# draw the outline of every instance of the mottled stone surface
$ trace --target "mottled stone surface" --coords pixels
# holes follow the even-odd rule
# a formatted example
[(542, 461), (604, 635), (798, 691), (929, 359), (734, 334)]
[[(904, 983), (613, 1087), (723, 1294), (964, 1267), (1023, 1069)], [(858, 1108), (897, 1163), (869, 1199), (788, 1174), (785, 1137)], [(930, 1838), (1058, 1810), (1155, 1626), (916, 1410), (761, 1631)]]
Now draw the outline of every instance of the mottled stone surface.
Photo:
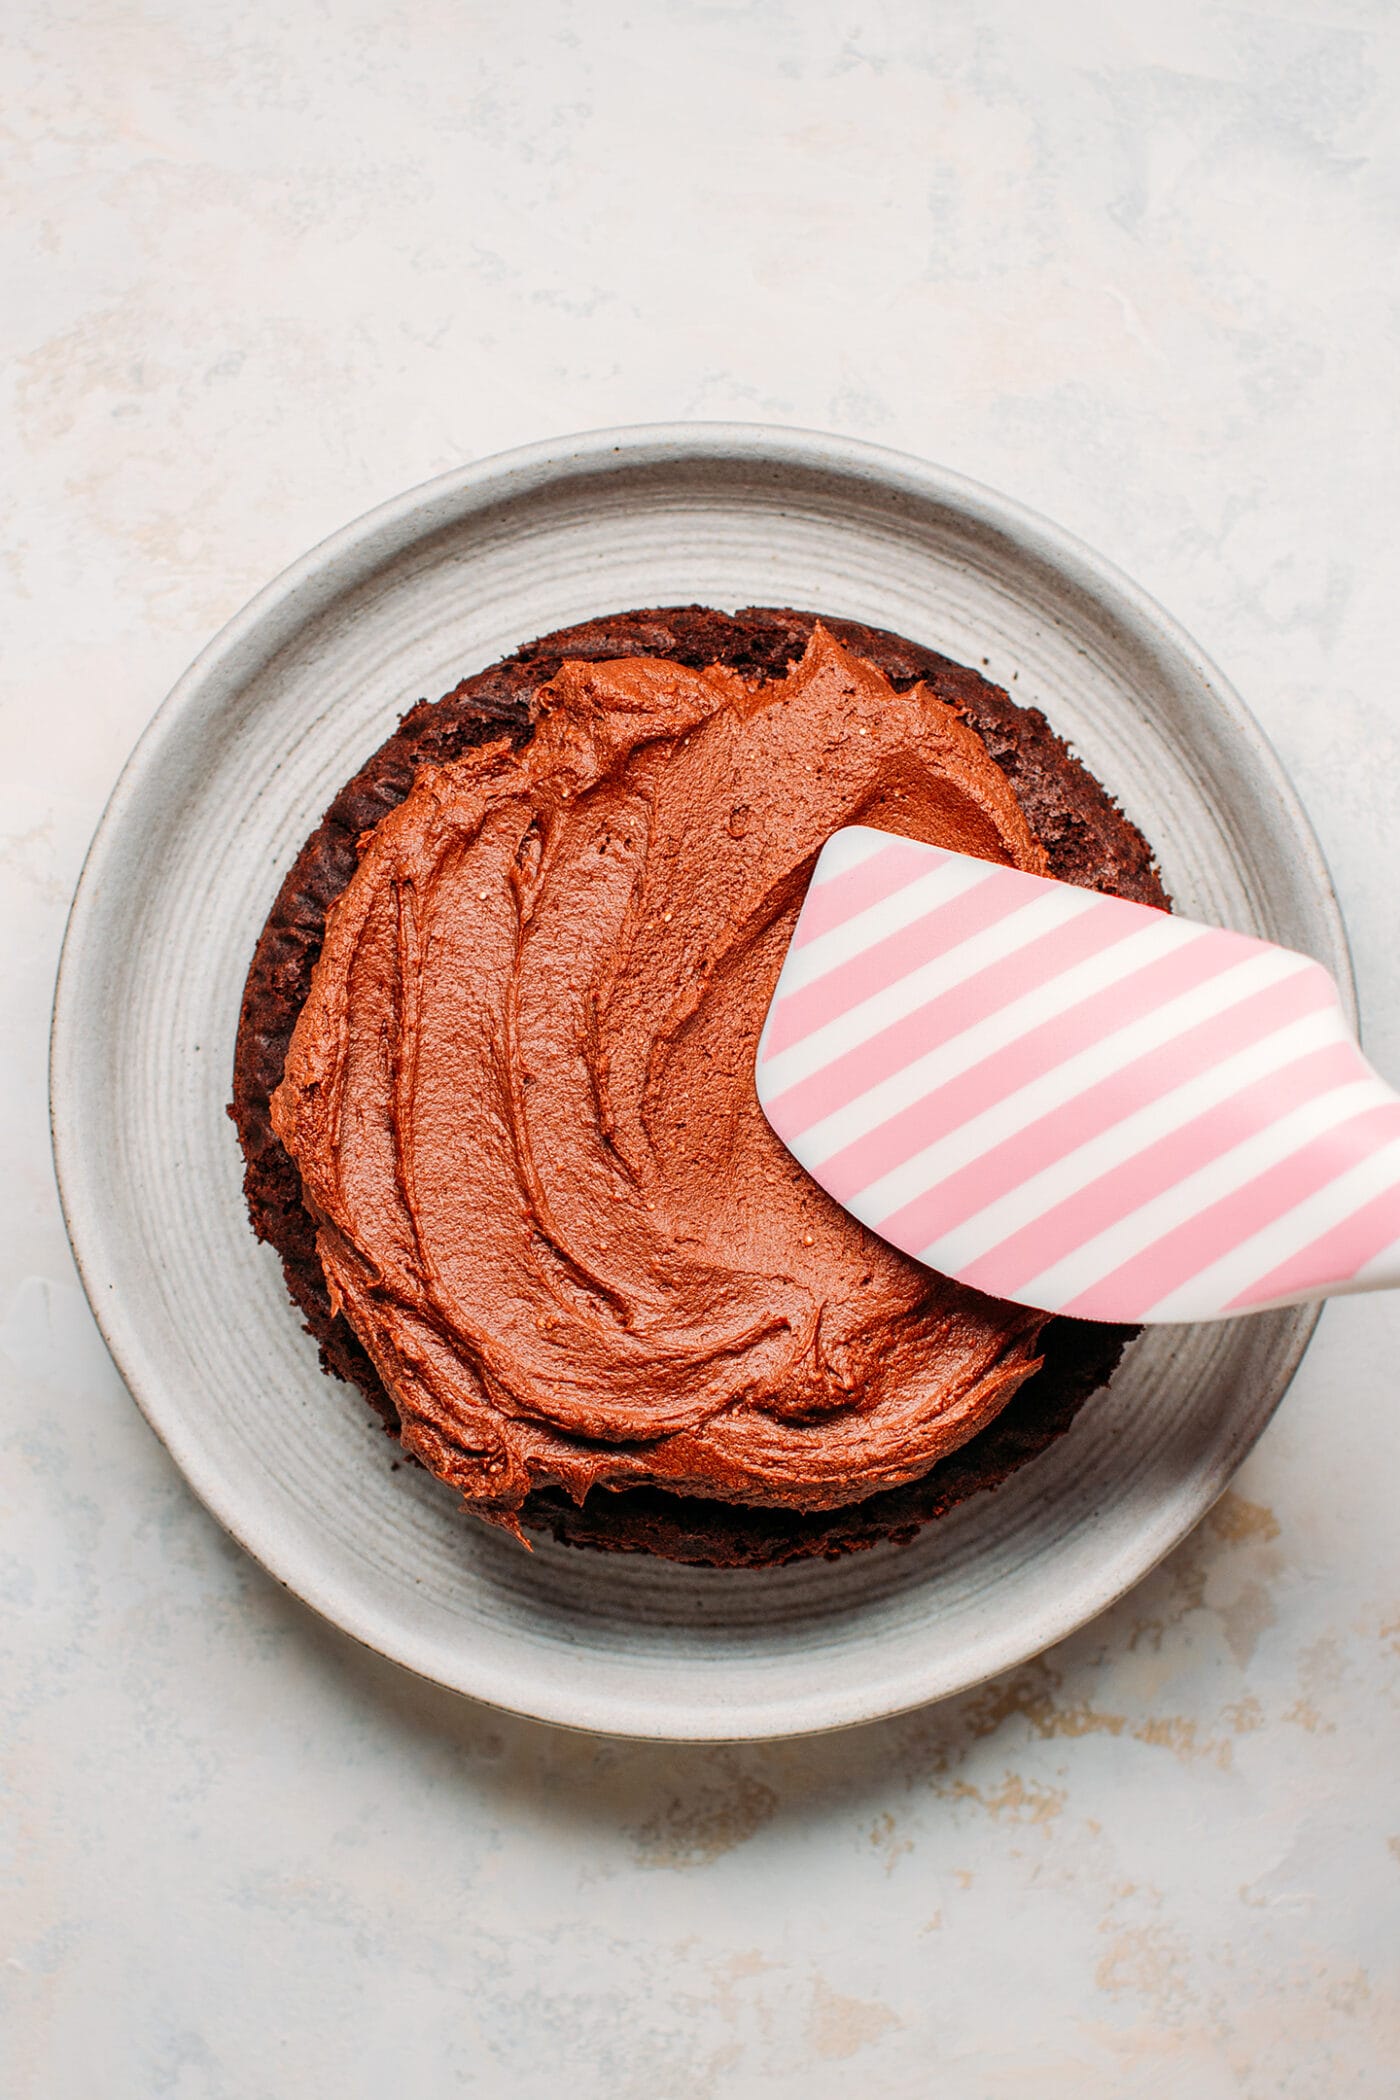
[(1202, 1530), (1118, 1609), (1044, 1659), (941, 1710), (841, 1737), (768, 1748), (673, 1750), (579, 1740), (463, 1705), (349, 1645), (264, 1578), (197, 1507), (111, 1371), (74, 1281), (53, 1190), (43, 1121), (46, 1010), (66, 902), (103, 796), (156, 701), (219, 622), (286, 560), (371, 503), (458, 461), (565, 429), (676, 416), (753, 418), (834, 428), (914, 450), (1008, 490), (1081, 533), (1167, 602), (1245, 691), (1296, 777), (1331, 858), (1353, 932), (1371, 1055), (1400, 1077), (1392, 837), (1400, 788), (1395, 575), (1400, 571), (1394, 251), (1400, 227), (1400, 36), (1389, 0), (926, 5), (739, 4), (289, 5), (261, 11), (100, 0), (23, 10), (6, 64), (5, 417), (0, 900), (9, 983), (0, 1011), (1, 1687), (5, 1844), (0, 1886), (0, 2091), (16, 2100), (578, 2094), (579, 2100), (871, 2094), (952, 2100), (1389, 2096), (1400, 2056), (1400, 1605), (1398, 1305), (1378, 1298), (1333, 1307), (1280, 1418)]

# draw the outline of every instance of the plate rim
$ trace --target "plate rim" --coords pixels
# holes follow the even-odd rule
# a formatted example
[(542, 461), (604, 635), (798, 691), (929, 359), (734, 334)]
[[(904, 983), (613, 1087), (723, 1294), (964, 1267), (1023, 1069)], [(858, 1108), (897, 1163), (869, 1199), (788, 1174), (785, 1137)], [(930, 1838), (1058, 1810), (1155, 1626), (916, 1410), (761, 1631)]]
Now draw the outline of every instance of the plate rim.
[(1260, 782), (1277, 799), (1329, 942), (1329, 961), (1350, 1019), (1356, 1019), (1355, 983), (1347, 935), (1331, 874), (1304, 805), (1262, 726), (1225, 675), (1174, 616), (1112, 562), (1044, 515), (966, 476), (894, 449), (815, 430), (757, 423), (686, 421), (609, 427), (538, 441), (448, 470), (376, 505), (319, 542), (269, 581), (214, 634), (156, 709), (118, 774), (88, 847), (69, 910), (55, 984), (49, 1056), (50, 1131), (61, 1212), (80, 1280), (101, 1336), (127, 1389), (198, 1500), (275, 1581), (345, 1633), (400, 1667), (492, 1707), (583, 1732), (673, 1742), (774, 1740), (828, 1732), (904, 1713), (971, 1689), (1077, 1632), (1140, 1582), (1199, 1525), (1273, 1417), (1313, 1336), (1322, 1306), (1301, 1307), (1281, 1360), (1273, 1399), (1245, 1444), (1199, 1483), (1184, 1523), (1175, 1515), (1166, 1538), (1149, 1537), (1147, 1552), (1114, 1555), (1099, 1580), (1078, 1589), (1072, 1609), (1036, 1635), (1033, 1648), (1012, 1639), (973, 1676), (940, 1670), (935, 1659), (902, 1673), (898, 1697), (864, 1684), (804, 1701), (787, 1697), (777, 1712), (752, 1699), (726, 1728), (719, 1704), (683, 1716), (674, 1698), (662, 1709), (625, 1694), (510, 1697), (507, 1684), (450, 1681), (412, 1628), (390, 1646), (379, 1615), (279, 1567), (277, 1554), (244, 1512), (229, 1508), (216, 1467), (206, 1468), (160, 1405), (158, 1370), (144, 1361), (138, 1323), (128, 1322), (102, 1274), (101, 1198), (90, 1185), (76, 1133), (82, 1043), (81, 1008), (92, 924), (105, 870), (122, 844), (125, 815), (204, 690), (236, 667), (239, 656), (284, 640), (363, 575), (442, 528), (561, 479), (653, 464), (771, 462), (775, 468), (833, 471), (926, 502), (933, 500), (1029, 551), (1075, 589), (1184, 661), (1253, 758)]

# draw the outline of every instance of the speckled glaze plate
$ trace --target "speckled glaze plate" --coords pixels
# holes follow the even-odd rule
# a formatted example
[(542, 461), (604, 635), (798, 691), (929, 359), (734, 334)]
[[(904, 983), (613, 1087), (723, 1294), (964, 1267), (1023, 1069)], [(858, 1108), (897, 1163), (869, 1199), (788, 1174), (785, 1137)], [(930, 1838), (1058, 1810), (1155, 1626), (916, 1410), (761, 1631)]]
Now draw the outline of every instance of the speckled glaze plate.
[(821, 435), (744, 426), (692, 425), (603, 432), (510, 454), (439, 478), (355, 522), (267, 587), (214, 641), (171, 694), (129, 761), (97, 833), (73, 909), (57, 993), (51, 1076), (55, 1147), (67, 1223), (92, 1307), (126, 1382), (198, 1495), (264, 1567), (342, 1628), (413, 1670), (493, 1704), (579, 1728), (677, 1740), (775, 1737), (853, 1724), (951, 1694), (1031, 1656), (1091, 1618), (1145, 1574), (1201, 1518), (1265, 1426), (1307, 1344), (1316, 1309), (1286, 1310), (1227, 1325), (1150, 1331), (1062, 1441), (996, 1493), (967, 1503), (908, 1547), (762, 1573), (704, 1571), (537, 1544), (532, 1554), (463, 1514), (451, 1493), (395, 1457), (357, 1392), (325, 1379), (284, 1289), (276, 1256), (253, 1240), (241, 1197), (241, 1159), (225, 1109), (244, 971), (282, 875), (330, 798), (409, 707), (544, 632), (604, 611), (673, 602), (794, 604), (891, 628), (973, 664), (1048, 714), (1154, 843), (1180, 909), (1309, 951), (1351, 985), (1340, 919), (1315, 839), (1263, 736), (1229, 686), (1167, 615), (1107, 564), (1047, 523), (977, 485), (897, 454)]

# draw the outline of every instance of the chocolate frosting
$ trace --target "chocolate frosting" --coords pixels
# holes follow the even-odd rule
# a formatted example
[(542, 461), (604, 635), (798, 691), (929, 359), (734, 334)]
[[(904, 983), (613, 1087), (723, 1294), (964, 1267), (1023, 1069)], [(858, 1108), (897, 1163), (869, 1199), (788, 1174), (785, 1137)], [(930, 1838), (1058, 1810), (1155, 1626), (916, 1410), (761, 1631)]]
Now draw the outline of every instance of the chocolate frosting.
[(533, 1488), (639, 1485), (802, 1511), (838, 1507), (915, 1478), (986, 1425), (1036, 1367), (1041, 1316), (977, 1295), (906, 1260), (829, 1200), (782, 1147), (759, 1112), (751, 1075), (758, 1036), (817, 850), (840, 825), (863, 822), (1043, 873), (1047, 863), (1005, 778), (973, 731), (922, 684), (901, 693), (818, 625), (799, 664), (768, 685), (652, 658), (567, 663), (534, 697), (535, 734), (523, 751), (502, 740), (419, 773), (409, 797), (365, 838), (360, 864), (333, 911), (272, 1110), (276, 1131), (299, 1168), (329, 1290), (368, 1350), (400, 1413), (405, 1445), (481, 1512), (509, 1525)]

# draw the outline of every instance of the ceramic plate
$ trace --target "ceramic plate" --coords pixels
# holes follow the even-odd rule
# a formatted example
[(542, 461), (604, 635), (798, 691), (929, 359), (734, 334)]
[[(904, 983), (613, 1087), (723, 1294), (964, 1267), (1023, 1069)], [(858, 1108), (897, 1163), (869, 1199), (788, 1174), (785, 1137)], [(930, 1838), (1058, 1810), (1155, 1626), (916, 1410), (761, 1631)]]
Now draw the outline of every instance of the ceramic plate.
[(532, 1554), (463, 1515), (450, 1492), (394, 1458), (359, 1394), (322, 1376), (269, 1249), (254, 1243), (240, 1195), (241, 1160), (225, 1107), (244, 971), (283, 873), (331, 797), (409, 707), (543, 632), (604, 611), (677, 602), (797, 605), (888, 627), (975, 665), (1050, 716), (1157, 847), (1180, 909), (1310, 951), (1350, 986), (1341, 922), (1313, 834), (1262, 735), (1224, 680), (1168, 617), (1108, 565), (1050, 525), (981, 487), (902, 456), (830, 437), (736, 425), (611, 431), (518, 452), (433, 480), (348, 527), (272, 584), (224, 630), (177, 686), (137, 748), (103, 817), (75, 902), (62, 964), (53, 1041), (54, 1138), (67, 1223), (91, 1303), (126, 1382), (198, 1495), (276, 1578), (362, 1641), (444, 1685), (525, 1714), (588, 1729), (671, 1739), (766, 1738), (852, 1724), (953, 1693), (1030, 1656), (1087, 1621), (1147, 1572), (1203, 1515), (1267, 1423), (1306, 1345), (1316, 1310), (1286, 1310), (1231, 1324), (1150, 1331), (1064, 1439), (995, 1494), (966, 1503), (908, 1547), (763, 1573), (705, 1571), (538, 1544)]

